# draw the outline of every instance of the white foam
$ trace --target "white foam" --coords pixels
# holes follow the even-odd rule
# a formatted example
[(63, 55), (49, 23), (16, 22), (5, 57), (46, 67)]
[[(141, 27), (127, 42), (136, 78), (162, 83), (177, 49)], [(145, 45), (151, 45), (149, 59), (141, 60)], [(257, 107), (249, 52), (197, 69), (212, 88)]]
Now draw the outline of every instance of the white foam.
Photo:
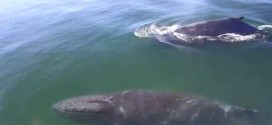
[(198, 108), (196, 113), (193, 115), (192, 114), (191, 120), (193, 121), (199, 116), (199, 112), (200, 112), (199, 108)]
[(157, 35), (162, 35), (170, 33), (175, 31), (179, 26), (179, 25), (163, 26), (159, 26), (155, 24), (157, 23), (151, 23), (153, 24), (144, 25), (135, 30), (134, 35), (138, 37), (153, 37)]
[(246, 35), (241, 35), (233, 33), (228, 33), (217, 36), (191, 36), (183, 34), (178, 33), (174, 33), (174, 34), (177, 38), (182, 40), (182, 41), (190, 43), (195, 42), (197, 41), (198, 43), (208, 41), (216, 41), (218, 40), (226, 42), (242, 42), (256, 39), (257, 37), (257, 35), (256, 34)]
[(129, 92), (130, 91), (126, 90), (122, 92), (122, 94), (123, 96)]
[(225, 113), (226, 113), (230, 112), (233, 108), (233, 106), (225, 105), (219, 105), (219, 107), (223, 109)]
[(228, 34), (223, 34), (218, 36), (218, 39), (223, 41), (226, 42), (242, 42), (256, 39), (257, 38), (257, 34), (245, 35), (241, 35), (233, 33), (226, 33)]
[(126, 110), (121, 106), (120, 105), (119, 110), (123, 115), (125, 118), (126, 116)]
[(189, 100), (185, 102), (191, 105), (197, 105), (197, 104), (196, 100), (192, 100), (194, 99), (190, 100)]

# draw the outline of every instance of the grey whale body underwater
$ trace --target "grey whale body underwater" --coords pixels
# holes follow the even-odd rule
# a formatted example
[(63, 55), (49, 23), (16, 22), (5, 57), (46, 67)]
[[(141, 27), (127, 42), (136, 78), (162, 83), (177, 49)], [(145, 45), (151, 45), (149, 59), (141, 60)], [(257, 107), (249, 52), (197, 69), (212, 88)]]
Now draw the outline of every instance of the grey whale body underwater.
[(52, 111), (68, 119), (79, 123), (103, 125), (264, 125), (259, 114), (256, 110), (252, 110), (230, 105), (224, 104), (215, 100), (211, 100), (201, 96), (190, 94), (166, 91), (138, 90), (128, 90), (126, 91), (109, 94), (101, 95), (92, 95), (70, 98), (53, 104)]
[[(186, 45), (200, 45), (204, 43), (234, 43), (232, 40), (231, 38), (234, 37), (241, 37), (248, 38), (244, 36), (248, 36), (252, 35), (250, 40), (263, 39), (265, 39), (269, 36), (264, 31), (260, 30), (259, 29), (244, 22), (244, 17), (232, 17), (230, 18), (215, 19), (213, 20), (203, 21), (186, 25), (183, 26), (174, 30), (175, 31), (164, 33), (166, 34), (153, 34), (152, 38), (153, 37), (162, 42), (166, 41), (170, 43), (176, 43)], [(239, 43), (240, 42), (241, 43), (240, 39), (238, 39), (235, 43)]]

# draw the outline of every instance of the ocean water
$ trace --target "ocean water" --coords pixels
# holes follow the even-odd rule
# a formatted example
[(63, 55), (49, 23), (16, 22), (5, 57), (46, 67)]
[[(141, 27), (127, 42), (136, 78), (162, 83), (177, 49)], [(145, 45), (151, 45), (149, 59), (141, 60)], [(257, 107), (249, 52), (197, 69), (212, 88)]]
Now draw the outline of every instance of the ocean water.
[(140, 38), (134, 35), (135, 30), (144, 25), (156, 22), (167, 25), (184, 24), (205, 20), (228, 17), (245, 16), (247, 22), (255, 27), (266, 25), (271, 26), (272, 19), (271, 12), (272, 0), (118, 0), (56, 0), (52, 1), (46, 0), (24, 0), (18, 1), (12, 0), (8, 1), (0, 0), (0, 125), (74, 125), (76, 124), (61, 118), (52, 113), (51, 106), (55, 102), (69, 97), (88, 94), (108, 93), (128, 89), (142, 89), (165, 90), (195, 93), (230, 104), (258, 110), (269, 117), (272, 117), (272, 45), (269, 40), (261, 41), (257, 44), (243, 45), (216, 46), (201, 48), (168, 45), (148, 38)]

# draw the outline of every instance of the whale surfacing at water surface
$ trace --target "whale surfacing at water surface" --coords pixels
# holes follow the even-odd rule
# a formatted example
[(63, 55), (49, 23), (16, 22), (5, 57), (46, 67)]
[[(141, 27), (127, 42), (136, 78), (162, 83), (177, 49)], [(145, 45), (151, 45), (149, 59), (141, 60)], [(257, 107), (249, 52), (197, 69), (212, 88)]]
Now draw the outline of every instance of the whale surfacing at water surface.
[(166, 91), (135, 90), (128, 90), (130, 91), (119, 92), (111, 94), (99, 95), (93, 95), (77, 97), (65, 100), (57, 103), (52, 106), (54, 112), (68, 119), (81, 123), (102, 125), (262, 125), (259, 118), (259, 113), (254, 110), (250, 110), (234, 106), (223, 104), (216, 101), (210, 100), (200, 96)]
[[(173, 45), (186, 45), (193, 46), (212, 45), (216, 45), (224, 43), (258, 43), (261, 39), (261, 41), (265, 41), (272, 38), (271, 33), (259, 29), (255, 27), (250, 25), (244, 21), (244, 17), (232, 17), (230, 18), (226, 18), (203, 21), (186, 25), (180, 26), (176, 25), (170, 26), (162, 26), (154, 24), (142, 26), (135, 30), (134, 34), (139, 37), (149, 37), (154, 38), (159, 41), (163, 43), (167, 43)], [(206, 44), (210, 42), (212, 44)]]

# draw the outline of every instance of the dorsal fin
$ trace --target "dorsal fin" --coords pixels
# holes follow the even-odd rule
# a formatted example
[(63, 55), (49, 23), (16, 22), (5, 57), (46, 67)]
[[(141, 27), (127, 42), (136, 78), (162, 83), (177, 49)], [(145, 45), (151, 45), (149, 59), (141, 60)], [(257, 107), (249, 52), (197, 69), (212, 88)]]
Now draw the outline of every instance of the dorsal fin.
[(242, 16), (241, 17), (237, 17), (233, 18), (236, 19), (240, 21), (243, 21), (244, 19), (244, 17)]

